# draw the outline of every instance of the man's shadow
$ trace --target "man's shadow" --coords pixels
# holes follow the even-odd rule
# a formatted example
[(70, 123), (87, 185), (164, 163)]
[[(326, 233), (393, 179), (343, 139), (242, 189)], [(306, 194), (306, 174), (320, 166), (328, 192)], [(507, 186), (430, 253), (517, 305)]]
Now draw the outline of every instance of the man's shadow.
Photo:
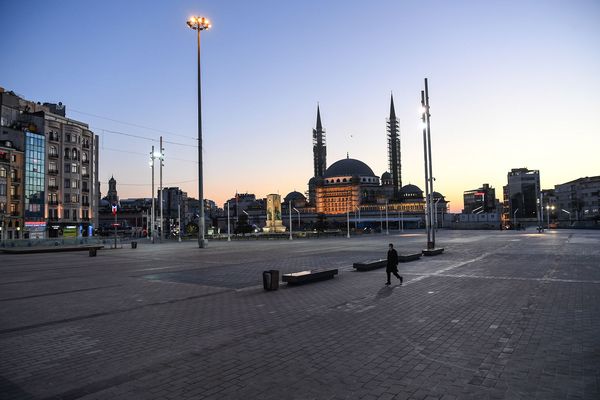
[(381, 288), (377, 293), (375, 298), (376, 300), (380, 300), (389, 297), (392, 293), (393, 295), (393, 289), (401, 285), (399, 283), (395, 285), (387, 285)]

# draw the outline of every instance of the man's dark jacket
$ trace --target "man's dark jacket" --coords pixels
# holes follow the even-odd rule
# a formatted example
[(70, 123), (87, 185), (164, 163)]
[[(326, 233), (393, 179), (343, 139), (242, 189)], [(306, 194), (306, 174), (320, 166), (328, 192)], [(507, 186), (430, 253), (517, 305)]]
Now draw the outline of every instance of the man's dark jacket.
[(387, 264), (386, 271), (391, 272), (395, 271), (397, 272), (398, 271), (397, 267), (398, 261), (398, 255), (395, 249), (392, 249), (388, 251), (387, 256)]

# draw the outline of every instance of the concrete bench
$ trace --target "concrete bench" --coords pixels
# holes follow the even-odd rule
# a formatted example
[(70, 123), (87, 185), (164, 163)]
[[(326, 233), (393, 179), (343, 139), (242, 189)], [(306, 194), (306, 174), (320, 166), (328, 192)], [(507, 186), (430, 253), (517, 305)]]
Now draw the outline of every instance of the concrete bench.
[(353, 266), (357, 271), (367, 271), (376, 269), (386, 267), (387, 263), (387, 260), (380, 259), (378, 260), (373, 260), (355, 263), (354, 262)]
[(399, 254), (398, 257), (399, 262), (407, 262), (417, 260), (421, 258), (422, 253), (415, 253), (411, 254)]
[(422, 254), (426, 256), (434, 256), (443, 253), (444, 249), (445, 248), (435, 248), (433, 249), (426, 249), (422, 250)]
[(3, 252), (9, 254), (20, 254), (43, 253), (57, 252), (80, 251), (89, 251), (89, 256), (91, 257), (96, 256), (96, 251), (105, 247), (102, 245), (84, 245), (80, 246), (58, 246), (22, 247), (6, 248), (0, 249)]
[(334, 276), (338, 274), (338, 269), (319, 269), (317, 270), (310, 270), (297, 272), (293, 273), (283, 274), (282, 277), (282, 281), (288, 283), (288, 285), (294, 285), (306, 283), (333, 278)]

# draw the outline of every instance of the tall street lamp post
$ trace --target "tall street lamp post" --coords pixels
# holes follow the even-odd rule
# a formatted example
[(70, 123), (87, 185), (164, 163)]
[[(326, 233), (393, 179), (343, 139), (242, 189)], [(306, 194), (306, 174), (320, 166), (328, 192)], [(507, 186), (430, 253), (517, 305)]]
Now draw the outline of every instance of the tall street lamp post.
[(228, 200), (227, 203), (227, 229), (228, 241), (231, 241), (230, 224), (230, 204)]
[(547, 215), (547, 229), (550, 229), (550, 210), (552, 210), (552, 212), (555, 208), (555, 206), (546, 205)]
[(199, 248), (205, 248), (207, 245), (205, 238), (204, 202), (203, 189), (203, 173), (202, 150), (202, 130), (201, 107), (201, 74), (200, 51), (200, 31), (211, 28), (211, 23), (207, 18), (195, 16), (193, 16), (187, 21), (187, 25), (192, 29), (197, 31), (197, 80), (198, 86), (197, 90), (198, 104), (198, 160), (198, 186), (199, 206), (198, 239)]

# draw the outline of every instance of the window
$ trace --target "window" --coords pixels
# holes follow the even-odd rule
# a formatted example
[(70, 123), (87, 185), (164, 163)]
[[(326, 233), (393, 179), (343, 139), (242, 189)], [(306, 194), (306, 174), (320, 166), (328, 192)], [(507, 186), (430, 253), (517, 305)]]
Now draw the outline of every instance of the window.
[(56, 178), (52, 177), (53, 178), (49, 178), (49, 185), (50, 187), (54, 187), (58, 186), (56, 184)]
[(71, 184), (70, 179), (65, 179), (64, 182), (64, 188), (70, 188)]
[(71, 197), (71, 202), (75, 203), (79, 202), (79, 196), (76, 194), (72, 194)]
[(7, 187), (5, 183), (0, 183), (0, 196), (6, 196), (6, 187)]
[(16, 194), (16, 188), (15, 186), (11, 186), (10, 189), (10, 194), (11, 196), (15, 196)]
[(70, 151), (68, 148), (65, 148), (64, 151), (64, 157), (65, 159), (69, 159)]
[(77, 159), (78, 154), (76, 149), (72, 149), (72, 159), (75, 160)]
[(86, 152), (83, 152), (82, 155), (82, 161), (85, 162), (88, 160), (88, 156)]
[(49, 155), (53, 156), (57, 156), (58, 154), (56, 146), (50, 146), (49, 151)]
[(75, 180), (72, 180), (71, 183), (71, 188), (73, 189), (77, 189), (79, 185), (78, 184), (79, 181)]
[(87, 175), (88, 175), (88, 173), (87, 166), (82, 166), (82, 171), (81, 171), (84, 176)]
[(57, 171), (57, 169), (56, 162), (49, 162), (49, 171)]
[(69, 172), (74, 173), (78, 173), (78, 168), (77, 164), (73, 163), (72, 165), (71, 163), (71, 171)]
[(62, 216), (66, 219), (69, 219), (70, 217), (70, 211), (69, 209), (65, 209), (63, 212), (64, 216)]
[(70, 164), (64, 164), (64, 171), (65, 173), (69, 173), (70, 171)]
[(7, 175), (6, 173), (6, 169), (4, 168), (0, 168), (0, 176), (1, 178), (5, 178)]

